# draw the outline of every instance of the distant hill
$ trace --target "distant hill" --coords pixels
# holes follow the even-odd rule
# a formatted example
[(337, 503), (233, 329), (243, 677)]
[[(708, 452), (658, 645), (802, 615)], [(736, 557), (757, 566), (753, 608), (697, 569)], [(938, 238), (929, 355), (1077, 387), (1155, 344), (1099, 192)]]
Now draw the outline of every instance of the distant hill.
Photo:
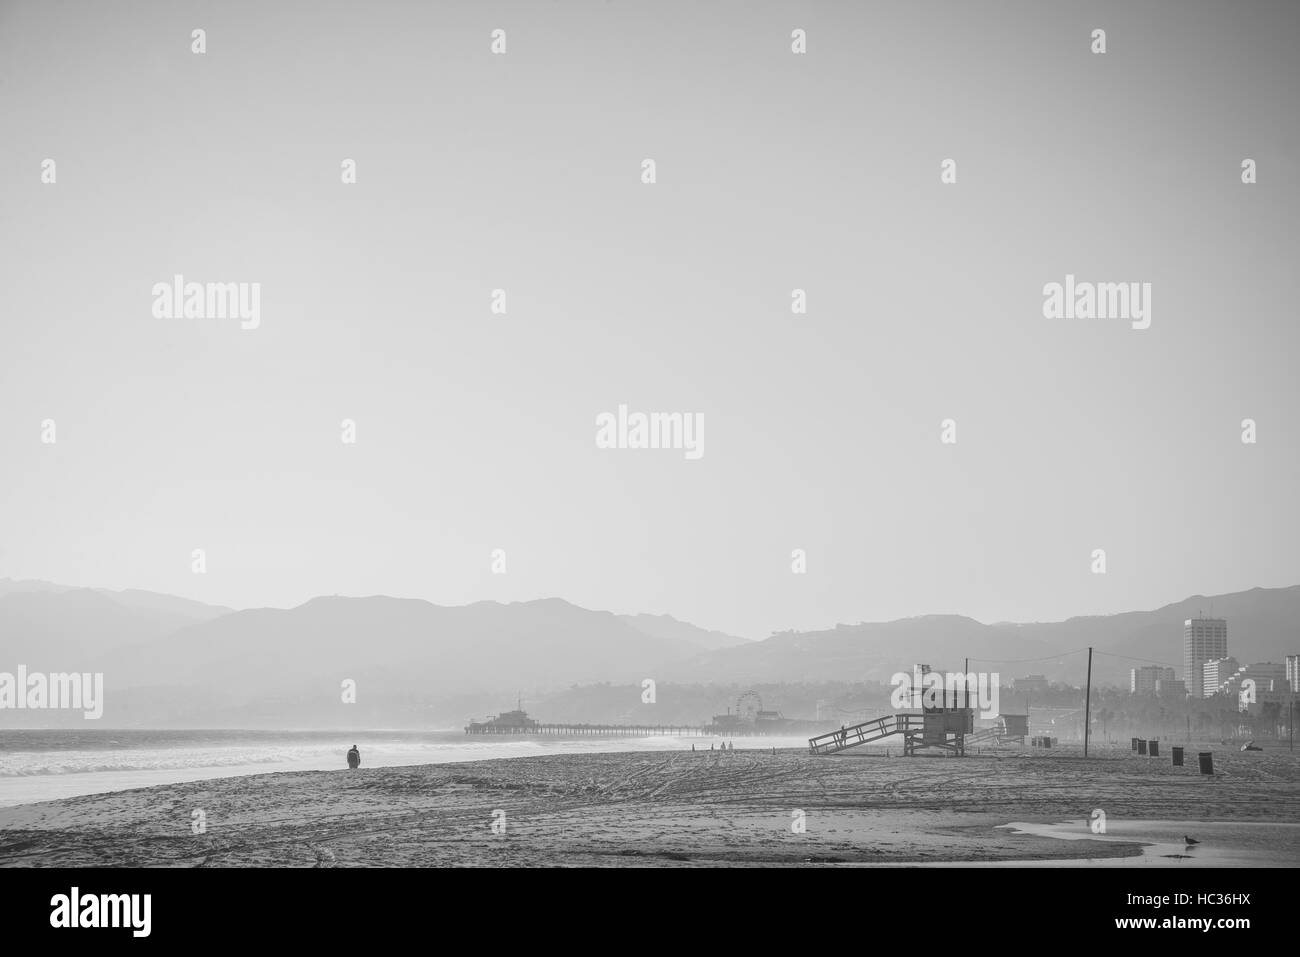
[[(539, 692), (604, 681), (640, 683), (667, 664), (711, 647), (744, 641), (665, 616), (622, 616), (580, 608), (560, 599), (447, 607), (412, 599), (319, 597), (293, 609), (232, 610), (150, 592), (72, 588), (49, 582), (0, 580), (0, 671), (26, 665), (30, 671), (103, 671), (106, 684), (106, 724), (308, 725), (347, 717), (344, 722), (426, 724), (431, 701), (447, 706), (433, 715), (461, 717), (510, 706), (517, 692)], [(0, 726), (75, 722), (75, 716), (36, 712), (0, 713)], [(357, 683), (357, 706), (341, 713), (341, 684), (347, 678)]]
[(92, 661), (98, 661), (128, 646), (160, 638), (194, 622), (218, 617), (229, 610), (147, 592), (111, 592), (95, 589), (63, 587), (44, 582), (13, 581), (0, 579), (0, 670), (11, 670), (18, 664), (45, 671), (88, 670)]
[[(925, 662), (937, 668), (960, 670), (966, 658), (1037, 658), (1055, 655), (1058, 649), (1052, 644), (1030, 635), (1004, 633), (967, 617), (937, 614), (876, 624), (840, 625), (833, 629), (809, 632), (784, 632), (742, 647), (718, 649), (676, 664), (667, 670), (666, 680), (682, 682), (745, 682), (862, 680), (888, 683), (895, 672), (909, 671), (914, 663)], [(1000, 670), (972, 661), (972, 670)]]
[[(1174, 667), (1179, 678), (1183, 677), (1182, 637), (1184, 620), (1201, 616), (1227, 619), (1229, 654), (1244, 663), (1271, 661), (1281, 663), (1286, 655), (1300, 653), (1300, 585), (1282, 588), (1256, 588), (1242, 592), (1210, 596), (1195, 596), (1153, 610), (1094, 617), (1079, 617), (1052, 624), (1001, 624), (990, 627), (1068, 649), (1090, 646), (1106, 654), (1094, 657), (1094, 680), (1127, 682), (1128, 670), (1144, 663), (1111, 656), (1117, 655), (1154, 660)], [(1061, 675), (1077, 685), (1083, 681), (1083, 665), (1071, 662)], [(1084, 662), (1087, 656), (1074, 656)]]
[(1148, 659), (1173, 666), (1182, 678), (1182, 622), (1201, 613), (1228, 619), (1229, 653), (1243, 662), (1282, 661), (1284, 655), (1300, 653), (1300, 586), (1209, 596), (1197, 596), (1150, 611), (1076, 618), (1054, 623), (1000, 623), (989, 625), (958, 616), (926, 616), (889, 622), (838, 626), (830, 630), (781, 633), (743, 647), (725, 648), (703, 653), (667, 669), (666, 678), (677, 681), (817, 681), (854, 679), (888, 681), (891, 675), (921, 661), (941, 670), (960, 670), (969, 656), (972, 670), (997, 671), (1004, 681), (1025, 674), (1044, 674), (1051, 680), (1082, 685), (1086, 672), (1086, 647), (1094, 646), (1093, 679), (1098, 684), (1126, 684), (1129, 670)]
[(192, 600), (170, 595), (134, 589), (116, 591), (105, 589), (94, 589), (99, 593), (126, 607), (144, 611), (150, 611), (190, 619), (196, 621), (205, 621), (231, 613), (234, 609), (223, 606), (212, 605)]
[(34, 592), (60, 592), (72, 590), (71, 586), (63, 586), (43, 580), (0, 578), (0, 597), (10, 594)]
[(664, 663), (693, 652), (695, 648), (644, 633), (611, 613), (585, 610), (558, 598), (509, 604), (486, 602), (448, 608), (424, 601), (377, 596), (365, 598), (316, 598), (294, 609), (250, 609), (182, 628), (164, 638), (119, 651), (105, 670), (112, 688), (189, 687), (227, 702), (243, 701), (262, 711), (272, 700), (314, 709), (339, 707), (343, 680), (356, 681), (358, 713), (402, 699), (483, 696), (509, 707), (517, 691), (551, 689), (582, 682), (615, 681), (638, 682)]
[(712, 630), (706, 630), (668, 615), (641, 614), (619, 615), (620, 619), (645, 634), (695, 649), (713, 650), (750, 644), (750, 640)]
[[(25, 664), (32, 671), (103, 671), (106, 683), (105, 726), (431, 726), (510, 707), (516, 695), (552, 694), (582, 683), (639, 686), (643, 678), (680, 684), (771, 685), (802, 682), (884, 682), (918, 661), (955, 672), (969, 656), (972, 670), (997, 671), (1005, 683), (1029, 672), (1081, 685), (1089, 644), (1097, 650), (1092, 672), (1096, 685), (1123, 684), (1136, 658), (1168, 663), (1182, 676), (1181, 623), (1200, 612), (1228, 618), (1230, 653), (1244, 662), (1274, 660), (1300, 651), (1300, 586), (1187, 599), (1155, 610), (1032, 624), (985, 624), (962, 616), (940, 615), (774, 635), (760, 642), (698, 628), (666, 615), (621, 615), (584, 609), (560, 599), (447, 607), (413, 599), (320, 597), (294, 608), (233, 611), (156, 593), (78, 588), (0, 579), (0, 672)], [(0, 726), (64, 723), (47, 712), (5, 712)], [(357, 703), (341, 703), (342, 683), (356, 682)]]

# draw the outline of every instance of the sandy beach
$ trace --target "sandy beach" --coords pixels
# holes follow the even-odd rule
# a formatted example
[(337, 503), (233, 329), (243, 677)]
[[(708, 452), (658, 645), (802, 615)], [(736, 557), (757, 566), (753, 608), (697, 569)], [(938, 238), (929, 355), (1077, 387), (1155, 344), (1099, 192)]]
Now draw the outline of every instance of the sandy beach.
[[(390, 768), (277, 773), (194, 781), (0, 809), (0, 866), (548, 866), (899, 865), (1103, 862), (1119, 866), (1296, 865), (1300, 857), (1300, 758), (1283, 749), (1244, 753), (1216, 748), (1214, 778), (1185, 767), (1111, 748), (1084, 762), (1077, 750), (988, 752), (962, 759), (852, 754), (816, 757), (799, 750), (769, 751), (569, 754)], [(1094, 834), (1088, 823), (1096, 808), (1105, 812), (1106, 832)], [(1202, 843), (1185, 850), (1182, 834), (1196, 835)]]

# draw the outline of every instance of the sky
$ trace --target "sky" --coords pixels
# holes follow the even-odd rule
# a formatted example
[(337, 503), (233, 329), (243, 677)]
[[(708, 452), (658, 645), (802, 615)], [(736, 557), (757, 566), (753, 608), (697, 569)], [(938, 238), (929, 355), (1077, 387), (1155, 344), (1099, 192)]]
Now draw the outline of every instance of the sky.
[[(1300, 583), (1300, 441), (1295, 300), (1300, 7), (1286, 3), (645, 3), (553, 1), (506, 3), (0, 3), (0, 576), (166, 592), (237, 607), (293, 606), (319, 594), (388, 594), (450, 604), (557, 596), (592, 609), (662, 613), (745, 636), (931, 613), (1026, 621), (1151, 608), (1189, 596)], [(188, 281), (260, 283), (260, 321), (155, 316), (153, 287), (179, 273)], [(598, 448), (596, 419), (619, 408), (703, 416), (704, 451)], [(1151, 283), (1151, 327), (1116, 318), (1045, 318), (1045, 284), (1082, 281)], [(792, 313), (792, 289), (806, 290), (807, 313)], [(506, 290), (506, 314), (491, 312), (492, 290)], [(1244, 158), (1256, 161), (1257, 183), (1242, 183)], [(793, 30), (806, 31), (807, 53), (792, 53)], [(941, 182), (943, 160), (956, 161), (956, 183)]]

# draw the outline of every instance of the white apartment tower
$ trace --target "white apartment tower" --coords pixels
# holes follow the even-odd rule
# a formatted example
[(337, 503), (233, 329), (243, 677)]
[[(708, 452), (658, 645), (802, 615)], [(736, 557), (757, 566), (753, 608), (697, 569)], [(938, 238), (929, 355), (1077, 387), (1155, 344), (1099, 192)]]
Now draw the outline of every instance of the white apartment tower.
[[(1227, 627), (1225, 619), (1197, 618), (1184, 621), (1184, 676), (1189, 696), (1196, 698), (1205, 697), (1203, 668), (1206, 662), (1227, 657)], [(1210, 689), (1211, 695), (1215, 689)]]

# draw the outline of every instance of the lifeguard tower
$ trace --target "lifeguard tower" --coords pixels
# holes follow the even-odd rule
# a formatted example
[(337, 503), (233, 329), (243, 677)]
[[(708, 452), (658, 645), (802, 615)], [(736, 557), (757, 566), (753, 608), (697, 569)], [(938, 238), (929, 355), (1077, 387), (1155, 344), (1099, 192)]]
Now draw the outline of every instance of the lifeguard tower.
[(943, 689), (939, 702), (927, 706), (923, 676), (930, 673), (930, 665), (919, 664), (913, 669), (917, 680), (911, 688), (912, 709), (887, 715), (810, 739), (809, 746), (811, 754), (830, 754), (897, 735), (902, 735), (904, 756), (914, 756), (921, 750), (936, 748), (957, 756), (964, 756), (966, 739), (974, 730), (974, 709), (969, 707), (955, 688), (949, 701), (947, 689)]
[[(913, 687), (914, 705), (920, 708), (922, 721), (919, 730), (912, 730), (904, 733), (904, 756), (914, 756), (920, 749), (937, 748), (958, 756), (965, 756), (965, 737), (974, 731), (974, 711), (963, 702), (959, 702), (959, 692), (954, 687), (950, 705), (947, 690), (942, 688), (940, 703), (926, 707), (923, 687)], [(930, 665), (918, 664), (915, 671), (922, 676), (931, 672)]]
[(999, 737), (1001, 741), (1007, 741), (1016, 740), (1023, 745), (1029, 733), (1029, 714), (1011, 714), (1003, 713), (998, 716), (1002, 724), (1002, 733)]

